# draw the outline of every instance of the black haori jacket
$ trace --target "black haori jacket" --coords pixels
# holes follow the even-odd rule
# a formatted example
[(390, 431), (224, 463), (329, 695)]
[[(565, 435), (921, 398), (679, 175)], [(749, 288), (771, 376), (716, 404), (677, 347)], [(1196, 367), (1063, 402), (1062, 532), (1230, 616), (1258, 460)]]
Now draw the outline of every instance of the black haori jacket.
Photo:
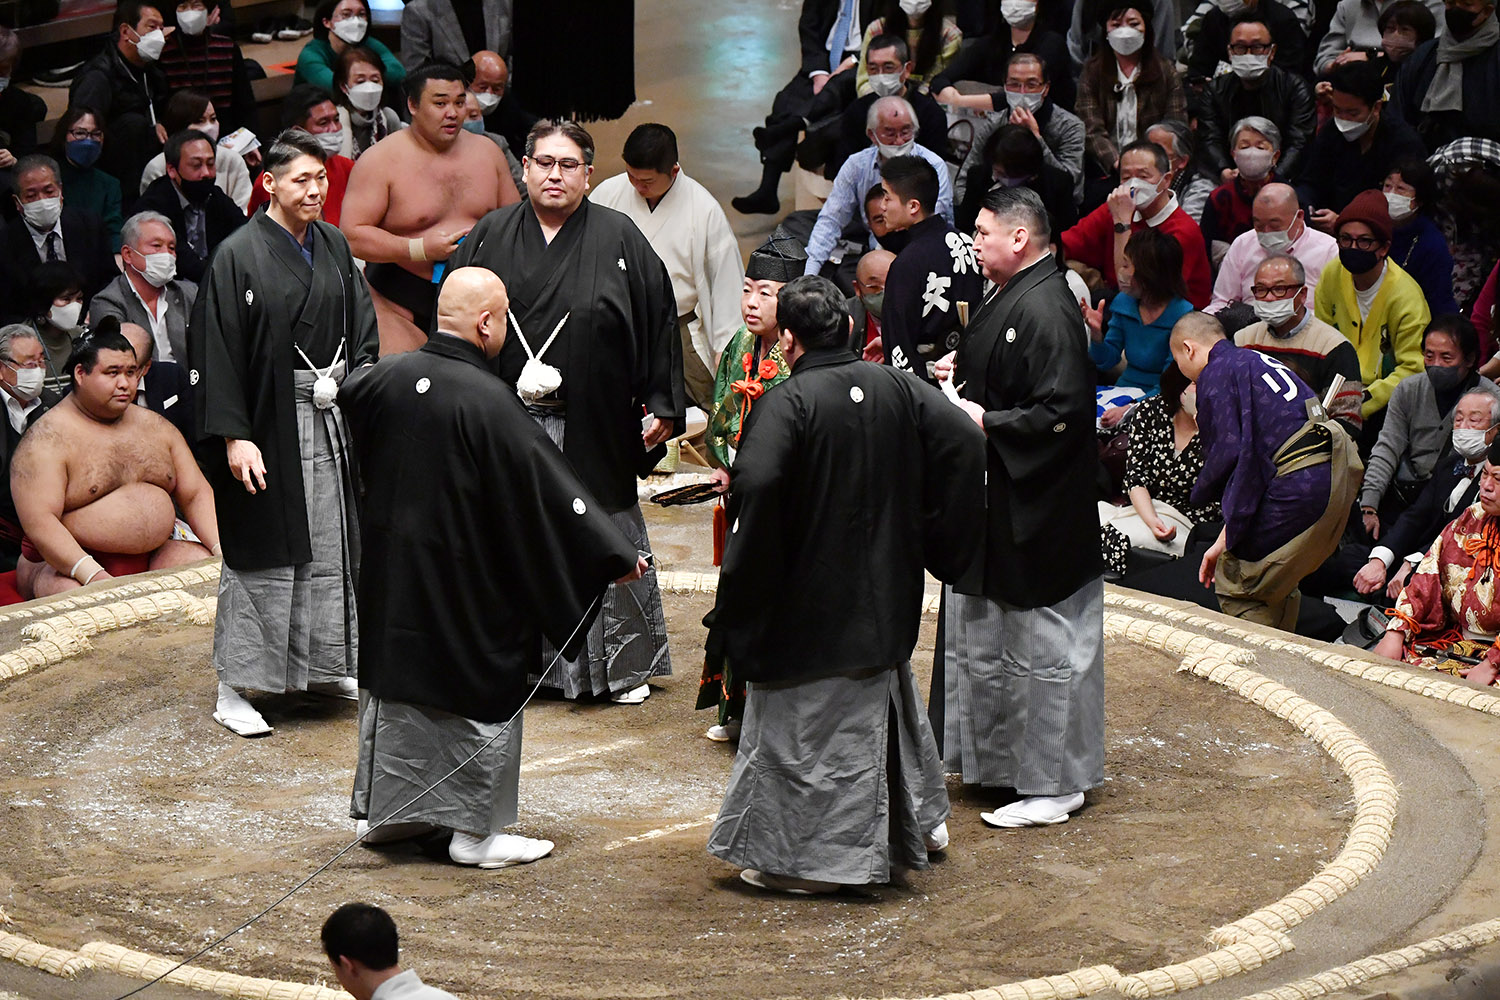
[(542, 636), (571, 657), (581, 648), (605, 586), (634, 568), (638, 554), (506, 384), (489, 372), (481, 350), (457, 337), (438, 333), (416, 352), (392, 356), (347, 378), (339, 396), (359, 461), (365, 493), (361, 513), (362, 565), (357, 593), (361, 628), (359, 671), (361, 685), (380, 698), (428, 706), (484, 722), (504, 722), (520, 707), (527, 691), (526, 676), (540, 664)]
[(1057, 604), (1103, 572), (1098, 542), (1094, 378), (1078, 304), (1051, 255), (1017, 273), (974, 315), (959, 349), (956, 379), (962, 396), (985, 407), (988, 503), (982, 572), (957, 584), (959, 592), (984, 595), (1025, 609)]
[(809, 352), (795, 361), (792, 376), (759, 399), (750, 412), (733, 468), (727, 513), (730, 525), (717, 595), (715, 625), (737, 677), (752, 681), (801, 681), (908, 661), (916, 643), (924, 590), (924, 567), (942, 580), (957, 580), (980, 550), (983, 521), (983, 437), (970, 417), (912, 374), (853, 359), (842, 349)]

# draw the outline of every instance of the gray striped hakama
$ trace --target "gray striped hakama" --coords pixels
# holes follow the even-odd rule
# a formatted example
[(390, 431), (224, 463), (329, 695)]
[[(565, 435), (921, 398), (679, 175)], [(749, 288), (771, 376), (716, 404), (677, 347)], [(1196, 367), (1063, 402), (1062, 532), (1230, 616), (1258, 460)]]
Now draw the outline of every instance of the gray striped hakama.
[[(672, 672), (664, 614), (656, 570), (653, 564), (639, 580), (623, 585), (609, 584), (601, 608), (589, 630), (585, 647), (577, 659), (559, 661), (547, 674), (545, 686), (560, 689), (565, 698), (574, 699), (589, 695), (601, 696), (626, 692), (657, 676), (668, 676)], [(613, 523), (636, 547), (642, 557), (650, 554), (650, 541), (639, 504), (609, 515)], [(564, 445), (565, 418), (562, 410), (550, 411), (528, 406), (528, 411), (560, 451)], [(552, 662), (558, 650), (543, 638), (543, 666)], [(529, 679), (534, 684), (541, 674), (533, 674)]]
[(983, 597), (948, 592), (946, 665), (944, 730), (945, 764), (961, 773), (964, 783), (1011, 788), (1023, 795), (1055, 796), (1085, 791), (1104, 781), (1103, 582), (1096, 578), (1055, 606), (1022, 609)]
[[(518, 785), (521, 760), (522, 718), (519, 712), (510, 724), (478, 722), (434, 708), (376, 698), (361, 690), (358, 760), (350, 814), (374, 824), (388, 820), (396, 823), (421, 822), (483, 838), (517, 822)], [(455, 775), (405, 809), (406, 804), (472, 754), (504, 728), (506, 732)]]
[(708, 852), (732, 864), (775, 874), (849, 885), (889, 882), (893, 867), (928, 868), (924, 834), (945, 822), (950, 810), (935, 742), (908, 661), (895, 666), (795, 683), (750, 683), (738, 751), (722, 806), (709, 838)]
[[(294, 371), (297, 429), (312, 558), (308, 563), (239, 572), (225, 563), (220, 580), (214, 640), (214, 664), (220, 681), (236, 689), (276, 693), (307, 690), (309, 683), (326, 683), (357, 675), (358, 633), (355, 588), (359, 564), (359, 535), (355, 487), (344, 423), (337, 407), (319, 411), (311, 400), (316, 372)], [(331, 373), (342, 382), (343, 363)]]

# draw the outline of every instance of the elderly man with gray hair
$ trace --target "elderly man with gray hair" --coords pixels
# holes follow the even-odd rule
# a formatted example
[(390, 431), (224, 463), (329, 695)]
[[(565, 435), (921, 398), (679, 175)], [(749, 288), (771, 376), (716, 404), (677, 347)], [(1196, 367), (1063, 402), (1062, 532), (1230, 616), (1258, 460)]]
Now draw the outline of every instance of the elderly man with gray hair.
[[(864, 193), (881, 183), (881, 164), (886, 160), (905, 155), (920, 156), (935, 168), (939, 179), (937, 213), (953, 224), (953, 188), (946, 162), (935, 153), (917, 143), (918, 125), (912, 105), (903, 97), (887, 96), (873, 102), (868, 112), (866, 134), (872, 145), (850, 156), (839, 170), (831, 192), (820, 211), (807, 246), (808, 258), (804, 273), (810, 275), (819, 274), (845, 227), (858, 211), (868, 228), (863, 202)], [(872, 235), (868, 244), (870, 250), (877, 246)]]
[(1305, 149), (1311, 141), (1317, 125), (1312, 91), (1295, 67), (1284, 69), (1276, 64), (1276, 49), (1269, 28), (1261, 21), (1247, 20), (1234, 25), (1225, 56), (1234, 72), (1216, 76), (1206, 90), (1200, 128), (1204, 141), (1204, 168), (1217, 172), (1225, 183), (1245, 174), (1234, 156), (1234, 136), (1230, 126), (1252, 115), (1273, 122), (1283, 137), (1281, 159), (1276, 172), (1282, 178), (1295, 178), (1301, 169)]
[(26, 324), (12, 324), (0, 328), (0, 389), (7, 419), (0, 426), (0, 495), (0, 568), (13, 568), (20, 554), (23, 535), (10, 488), (10, 463), (22, 436), (31, 425), (57, 401), (59, 397), (43, 388), (47, 368), (44, 348), (36, 331)]
[(89, 321), (92, 326), (111, 315), (124, 323), (136, 324), (151, 332), (155, 361), (182, 363), (187, 360), (186, 329), (197, 292), (195, 283), (176, 277), (176, 235), (170, 220), (160, 213), (148, 211), (135, 214), (126, 220), (122, 232), (121, 262), (124, 271), (95, 296), (90, 305)]

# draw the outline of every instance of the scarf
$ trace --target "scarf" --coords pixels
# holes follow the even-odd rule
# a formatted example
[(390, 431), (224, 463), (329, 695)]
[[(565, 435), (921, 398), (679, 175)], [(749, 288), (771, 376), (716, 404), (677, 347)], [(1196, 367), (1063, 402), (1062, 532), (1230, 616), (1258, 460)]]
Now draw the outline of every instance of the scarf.
[(1434, 75), (1421, 104), (1421, 112), (1463, 111), (1463, 61), (1487, 51), (1500, 42), (1500, 22), (1493, 13), (1468, 39), (1460, 40), (1445, 32), (1438, 41), (1436, 53), (1437, 65)]
[(1500, 518), (1490, 516), (1486, 516), (1481, 520), (1479, 534), (1464, 539), (1462, 544), (1463, 550), (1473, 558), (1474, 562), (1468, 573), (1468, 580), (1479, 580), (1500, 565)]
[[(375, 111), (367, 115), (357, 110), (350, 110), (351, 136), (351, 147), (356, 158), (364, 151), (387, 135), (389, 130), (383, 107), (378, 107)], [(368, 134), (368, 141), (361, 141), (361, 136)]]
[(1116, 58), (1117, 81), (1114, 89), (1117, 96), (1115, 139), (1117, 147), (1121, 149), (1138, 139), (1138, 106), (1136, 84), (1141, 68), (1141, 64), (1127, 77), (1121, 69)]

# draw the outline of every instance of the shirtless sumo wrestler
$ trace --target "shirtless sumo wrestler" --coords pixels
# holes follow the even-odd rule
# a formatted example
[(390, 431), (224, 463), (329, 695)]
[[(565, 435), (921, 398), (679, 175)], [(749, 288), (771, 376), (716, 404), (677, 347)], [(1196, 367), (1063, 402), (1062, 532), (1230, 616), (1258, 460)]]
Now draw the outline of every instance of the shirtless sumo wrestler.
[[(219, 544), (213, 495), (181, 433), (166, 419), (135, 403), (138, 377), (135, 353), (114, 322), (108, 320), (74, 347), (74, 390), (34, 425), (22, 439), (12, 463), (12, 493), (27, 542), (17, 566), (17, 588), (25, 598), (44, 597), (119, 574), (186, 564), (209, 557)], [(177, 506), (202, 544), (172, 539)]]
[(366, 274), (378, 320), (382, 356), (416, 349), (426, 342), (433, 317), (437, 287), (431, 281), (434, 262), (445, 261), (477, 221), (495, 208), (521, 200), (505, 158), (494, 142), (461, 128), (467, 116), (464, 82), (457, 68), (434, 64), (409, 75), (405, 83), (412, 120), (410, 128), (396, 132), (366, 151), (357, 161), (344, 199), (340, 225), (355, 256), (367, 262)]

